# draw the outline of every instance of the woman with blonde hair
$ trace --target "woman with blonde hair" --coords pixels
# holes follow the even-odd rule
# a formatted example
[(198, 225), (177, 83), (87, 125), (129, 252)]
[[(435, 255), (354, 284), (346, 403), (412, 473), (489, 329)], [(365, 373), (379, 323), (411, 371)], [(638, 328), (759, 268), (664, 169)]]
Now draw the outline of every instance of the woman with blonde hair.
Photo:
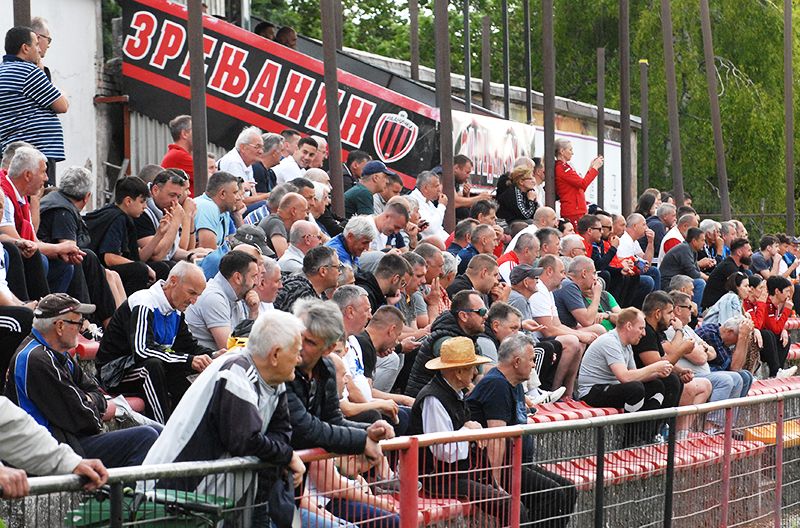
[(561, 216), (569, 220), (575, 225), (579, 219), (588, 212), (588, 207), (586, 202), (585, 191), (598, 175), (598, 171), (604, 162), (603, 156), (599, 156), (592, 160), (590, 167), (585, 176), (581, 176), (569, 163), (573, 156), (573, 147), (569, 140), (562, 138), (557, 138), (554, 143), (555, 165), (555, 187), (560, 206)]
[(513, 169), (507, 177), (501, 177), (498, 181), (496, 198), (499, 205), (497, 216), (503, 219), (508, 223), (519, 220), (532, 220), (536, 210), (539, 206), (538, 197), (535, 190), (536, 183), (532, 167), (522, 165)]

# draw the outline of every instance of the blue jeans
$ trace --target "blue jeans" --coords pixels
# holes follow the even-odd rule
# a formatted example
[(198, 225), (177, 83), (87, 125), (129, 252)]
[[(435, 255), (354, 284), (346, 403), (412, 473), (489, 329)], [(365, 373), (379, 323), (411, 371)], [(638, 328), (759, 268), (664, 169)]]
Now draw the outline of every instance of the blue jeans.
[(107, 468), (120, 467), (139, 466), (153, 444), (159, 436), (160, 431), (150, 426), (139, 426), (80, 438), (79, 442), (87, 458), (99, 458)]
[(314, 512), (305, 508), (300, 508), (301, 524), (302, 528), (354, 528), (356, 526), (341, 519), (334, 520), (321, 516)]
[[(752, 373), (746, 370), (740, 370), (738, 371), (712, 371), (710, 374), (699, 376), (708, 379), (712, 385), (712, 392), (708, 401), (712, 402), (729, 399), (744, 397), (748, 394), (754, 379)], [(707, 420), (721, 427), (725, 424), (725, 410), (721, 409), (708, 413)], [(734, 409), (733, 417), (735, 422), (738, 410)]]
[(693, 279), (694, 290), (693, 291), (692, 301), (695, 302), (698, 307), (700, 307), (702, 298), (706, 285), (706, 281), (701, 278), (696, 278), (698, 279)]
[(400, 519), (399, 515), (362, 503), (354, 501), (335, 498), (331, 500), (325, 508), (335, 516), (353, 523), (357, 523), (364, 528), (399, 528), (400, 524)]

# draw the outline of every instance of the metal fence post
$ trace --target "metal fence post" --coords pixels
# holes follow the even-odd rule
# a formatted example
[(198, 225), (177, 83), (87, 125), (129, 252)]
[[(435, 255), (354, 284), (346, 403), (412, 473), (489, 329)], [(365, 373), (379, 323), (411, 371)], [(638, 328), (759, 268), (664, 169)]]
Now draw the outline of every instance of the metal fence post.
[(123, 525), (122, 502), (123, 496), (123, 486), (121, 482), (110, 484), (110, 513), (109, 526), (112, 528), (121, 528)]
[(672, 417), (667, 422), (672, 433), (668, 435), (667, 464), (665, 476), (666, 480), (665, 485), (664, 512), (664, 528), (670, 528), (672, 524), (673, 494), (673, 487), (675, 463), (676, 437), (677, 428), (676, 427), (676, 418)]
[(776, 451), (775, 464), (775, 498), (774, 527), (781, 528), (782, 508), (783, 449), (784, 445), (783, 435), (784, 425), (784, 400), (782, 399), (777, 402), (776, 433), (776, 442), (775, 447)]
[(415, 437), (409, 437), (409, 447), (400, 452), (400, 486), (401, 490), (400, 497), (400, 510), (403, 514), (400, 517), (400, 528), (418, 528), (418, 494), (417, 485), (419, 481), (418, 460), (419, 462), (419, 450), (418, 439)]
[[(521, 474), (522, 458), (523, 436), (512, 438), (511, 484), (511, 507), (509, 524), (510, 528), (518, 528), (520, 524), (521, 496)], [(493, 440), (496, 441), (504, 441), (502, 440)]]
[(724, 446), (722, 467), (720, 507), (721, 509), (720, 522), (720, 526), (724, 528), (728, 526), (729, 503), (730, 493), (731, 454), (732, 442), (732, 432), (733, 412), (733, 408), (727, 408), (725, 413)]
[(595, 493), (595, 505), (594, 526), (597, 528), (602, 528), (605, 526), (604, 519), (604, 467), (605, 445), (605, 432), (603, 426), (597, 428), (596, 437), (596, 470)]

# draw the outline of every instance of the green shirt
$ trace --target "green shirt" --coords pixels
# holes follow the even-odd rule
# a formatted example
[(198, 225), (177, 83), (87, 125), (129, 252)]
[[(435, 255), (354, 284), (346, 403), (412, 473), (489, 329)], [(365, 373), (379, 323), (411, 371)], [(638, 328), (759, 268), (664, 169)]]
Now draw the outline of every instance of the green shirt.
[(357, 214), (363, 214), (370, 215), (374, 214), (374, 209), (373, 194), (362, 184), (360, 183), (350, 188), (344, 195), (345, 207), (345, 214), (347, 218)]
[[(604, 290), (601, 294), (600, 304), (597, 312), (610, 313), (614, 307), (618, 307), (618, 304), (614, 297), (609, 293)], [(614, 330), (614, 326), (609, 319), (604, 319), (600, 324), (608, 331)], [(591, 304), (591, 298), (584, 296), (584, 300), (587, 307)]]

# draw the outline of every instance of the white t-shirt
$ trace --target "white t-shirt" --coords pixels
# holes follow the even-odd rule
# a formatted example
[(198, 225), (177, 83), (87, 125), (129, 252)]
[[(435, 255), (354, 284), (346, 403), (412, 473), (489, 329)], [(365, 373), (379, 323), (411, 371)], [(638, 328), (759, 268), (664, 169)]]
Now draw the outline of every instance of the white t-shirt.
[(364, 367), (363, 353), (356, 337), (351, 335), (348, 338), (346, 347), (347, 351), (343, 359), (346, 367), (353, 380), (353, 381), (367, 401), (372, 401), (372, 390), (367, 377), (365, 376)]
[(622, 259), (629, 257), (643, 254), (644, 252), (637, 240), (633, 240), (629, 233), (627, 231), (619, 238), (619, 245), (617, 249), (617, 257)]
[(504, 254), (514, 250), (517, 242), (520, 237), (525, 233), (535, 234), (538, 229), (535, 225), (530, 225), (523, 229), (518, 233), (514, 236), (506, 248)]
[(303, 175), (306, 170), (301, 168), (293, 157), (294, 156), (287, 156), (280, 161), (280, 163), (273, 168), (276, 176), (276, 181), (278, 185), (285, 183)]
[(252, 166), (247, 166), (239, 153), (238, 149), (234, 148), (217, 161), (217, 165), (219, 170), (227, 172), (235, 176), (240, 177), (246, 182), (255, 182), (254, 178)]
[[(549, 317), (558, 318), (558, 313), (553, 294), (544, 284), (542, 281), (538, 281), (537, 292), (532, 295), (529, 300), (530, 311), (533, 318), (551, 316)], [(538, 339), (545, 337), (539, 332), (534, 332), (534, 336)]]

